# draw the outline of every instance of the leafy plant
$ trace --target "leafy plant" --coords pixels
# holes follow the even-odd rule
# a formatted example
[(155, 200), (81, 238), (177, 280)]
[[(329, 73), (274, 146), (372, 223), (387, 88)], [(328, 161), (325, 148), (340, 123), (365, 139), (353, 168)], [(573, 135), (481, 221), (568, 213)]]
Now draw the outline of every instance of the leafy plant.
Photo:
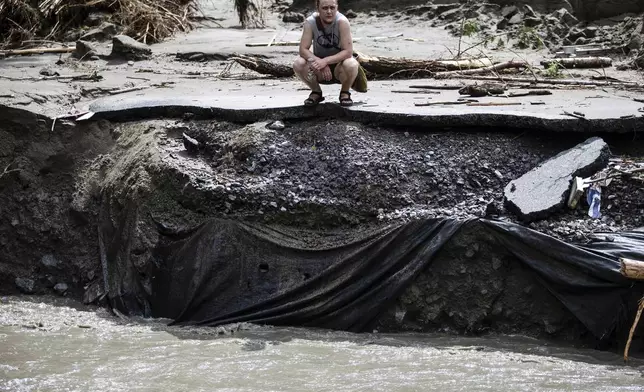
[(559, 78), (563, 76), (562, 72), (561, 71), (561, 67), (558, 63), (554, 62), (553, 62), (549, 64), (549, 65), (545, 70), (545, 76), (552, 78)]
[(520, 29), (518, 36), (518, 40), (515, 46), (521, 49), (534, 49), (536, 50), (541, 49), (545, 46), (543, 41), (534, 28), (525, 26)]
[(461, 35), (463, 36), (470, 37), (476, 34), (480, 31), (480, 28), (476, 20), (470, 20), (472, 19), (464, 21), (462, 28)]

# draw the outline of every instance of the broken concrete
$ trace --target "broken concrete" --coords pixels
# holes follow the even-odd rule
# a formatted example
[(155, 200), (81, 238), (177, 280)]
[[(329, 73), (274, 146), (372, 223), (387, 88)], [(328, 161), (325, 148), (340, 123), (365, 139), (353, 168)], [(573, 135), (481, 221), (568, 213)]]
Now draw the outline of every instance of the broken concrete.
[(587, 177), (607, 166), (610, 152), (607, 144), (600, 138), (592, 138), (551, 158), (519, 178), (510, 182), (504, 189), (504, 202), (507, 209), (515, 214), (523, 221), (533, 221), (546, 217), (552, 212), (560, 209), (564, 206), (571, 182), (575, 176)]

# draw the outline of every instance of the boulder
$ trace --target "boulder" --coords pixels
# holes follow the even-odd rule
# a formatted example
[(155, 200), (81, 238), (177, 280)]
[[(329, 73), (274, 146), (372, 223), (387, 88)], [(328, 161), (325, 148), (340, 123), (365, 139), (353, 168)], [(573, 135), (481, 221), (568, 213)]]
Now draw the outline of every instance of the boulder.
[(65, 283), (58, 283), (53, 287), (54, 291), (60, 295), (63, 295), (68, 289), (68, 285)]
[(543, 21), (539, 18), (533, 17), (526, 17), (524, 20), (524, 25), (528, 27), (534, 27), (539, 26), (542, 22)]
[(117, 34), (117, 28), (114, 24), (108, 23), (103, 23), (97, 28), (93, 29), (82, 35), (80, 39), (85, 41), (89, 41), (104, 40), (109, 39), (113, 37)]
[(522, 6), (524, 7), (524, 13), (527, 17), (534, 18), (538, 18), (538, 16), (537, 14), (531, 6), (526, 4), (526, 5)]
[(31, 294), (35, 293), (35, 281), (31, 279), (27, 278), (20, 278), (20, 277), (15, 279), (15, 283), (17, 287), (20, 291), (21, 292), (25, 294)]
[(76, 42), (76, 47), (74, 52), (72, 53), (75, 58), (86, 60), (94, 59), (98, 57), (98, 55), (94, 47), (90, 43), (85, 41), (80, 40)]
[(564, 207), (571, 183), (575, 176), (587, 177), (606, 167), (608, 163), (610, 152), (607, 144), (600, 138), (594, 137), (547, 160), (517, 179), (510, 182), (504, 189), (504, 204), (509, 211), (515, 214), (522, 220), (527, 222), (541, 219)]
[(587, 38), (594, 38), (596, 37), (598, 32), (598, 28), (594, 26), (587, 26), (583, 31), (584, 36)]
[(345, 17), (346, 17), (350, 19), (356, 18), (358, 16), (357, 13), (352, 10), (349, 10), (344, 13)]
[(509, 19), (513, 16), (519, 12), (519, 10), (517, 6), (511, 5), (513, 6), (507, 6), (502, 8), (501, 13), (501, 14), (504, 18)]
[(182, 132), (182, 137), (184, 146), (187, 151), (192, 154), (196, 154), (198, 153), (200, 148), (200, 144), (196, 139), (192, 138), (186, 134)]
[(557, 18), (560, 22), (565, 24), (569, 27), (576, 26), (579, 22), (579, 20), (566, 9), (562, 8), (557, 11), (556, 11), (552, 14), (557, 17)]
[(519, 24), (523, 22), (523, 15), (519, 13), (516, 13), (508, 20), (508, 24), (511, 25)]
[(113, 45), (110, 57), (118, 59), (124, 59), (136, 61), (141, 60), (149, 59), (152, 53), (151, 49), (146, 45), (135, 40), (129, 36), (121, 35), (113, 36)]
[(278, 120), (268, 124), (268, 128), (272, 130), (282, 130), (285, 128), (285, 124), (281, 121)]

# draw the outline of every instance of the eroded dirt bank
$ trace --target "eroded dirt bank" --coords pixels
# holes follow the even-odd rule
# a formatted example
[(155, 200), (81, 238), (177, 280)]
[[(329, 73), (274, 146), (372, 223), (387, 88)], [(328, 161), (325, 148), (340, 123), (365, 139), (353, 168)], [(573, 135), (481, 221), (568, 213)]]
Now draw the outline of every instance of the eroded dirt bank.
[[(0, 177), (2, 248), (0, 260), (0, 281), (3, 292), (17, 292), (16, 278), (22, 278), (21, 291), (49, 292), (60, 283), (69, 285), (65, 295), (92, 300), (102, 297), (102, 270), (97, 234), (98, 221), (112, 223), (114, 232), (121, 230), (113, 217), (125, 213), (135, 228), (120, 234), (132, 238), (129, 258), (142, 275), (152, 260), (160, 229), (179, 230), (198, 224), (212, 217), (226, 217), (306, 229), (342, 231), (379, 225), (385, 222), (426, 217), (494, 217), (513, 220), (502, 208), (502, 188), (510, 181), (547, 158), (585, 139), (587, 135), (529, 135), (518, 132), (449, 132), (444, 130), (380, 129), (337, 120), (287, 123), (284, 130), (270, 130), (265, 123), (239, 124), (216, 121), (161, 120), (118, 124), (103, 122), (84, 124), (59, 123), (52, 133), (50, 120), (4, 109), (5, 122), (0, 132), (4, 147), (0, 155), (0, 166), (18, 170)], [(586, 331), (556, 299), (533, 281), (512, 259), (476, 238), (476, 232), (465, 232), (454, 240), (437, 260), (432, 275), (423, 274), (401, 297), (390, 315), (383, 315), (381, 327), (388, 330), (442, 330), (475, 333), (490, 331), (511, 332), (576, 340), (586, 336)], [(642, 186), (634, 181), (619, 180), (609, 187), (603, 220), (590, 220), (583, 209), (557, 214), (545, 221), (533, 223), (531, 227), (570, 241), (583, 243), (592, 232), (627, 230), (642, 226)], [(643, 157), (642, 147), (629, 136), (607, 139), (615, 156)], [(197, 140), (200, 146), (191, 152), (185, 149), (183, 133)]]

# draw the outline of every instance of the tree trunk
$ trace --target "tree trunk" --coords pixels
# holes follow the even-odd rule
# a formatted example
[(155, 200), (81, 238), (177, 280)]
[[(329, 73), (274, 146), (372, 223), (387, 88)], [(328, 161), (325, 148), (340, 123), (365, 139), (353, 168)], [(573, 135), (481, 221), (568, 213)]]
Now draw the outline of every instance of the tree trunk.
[(612, 59), (607, 57), (579, 57), (577, 58), (564, 58), (552, 59), (544, 60), (540, 62), (541, 65), (547, 68), (551, 66), (552, 64), (556, 64), (564, 68), (604, 68), (612, 66)]
[(631, 259), (624, 258), (620, 258), (621, 267), (620, 271), (622, 275), (630, 279), (639, 280), (644, 280), (644, 261), (640, 261)]

